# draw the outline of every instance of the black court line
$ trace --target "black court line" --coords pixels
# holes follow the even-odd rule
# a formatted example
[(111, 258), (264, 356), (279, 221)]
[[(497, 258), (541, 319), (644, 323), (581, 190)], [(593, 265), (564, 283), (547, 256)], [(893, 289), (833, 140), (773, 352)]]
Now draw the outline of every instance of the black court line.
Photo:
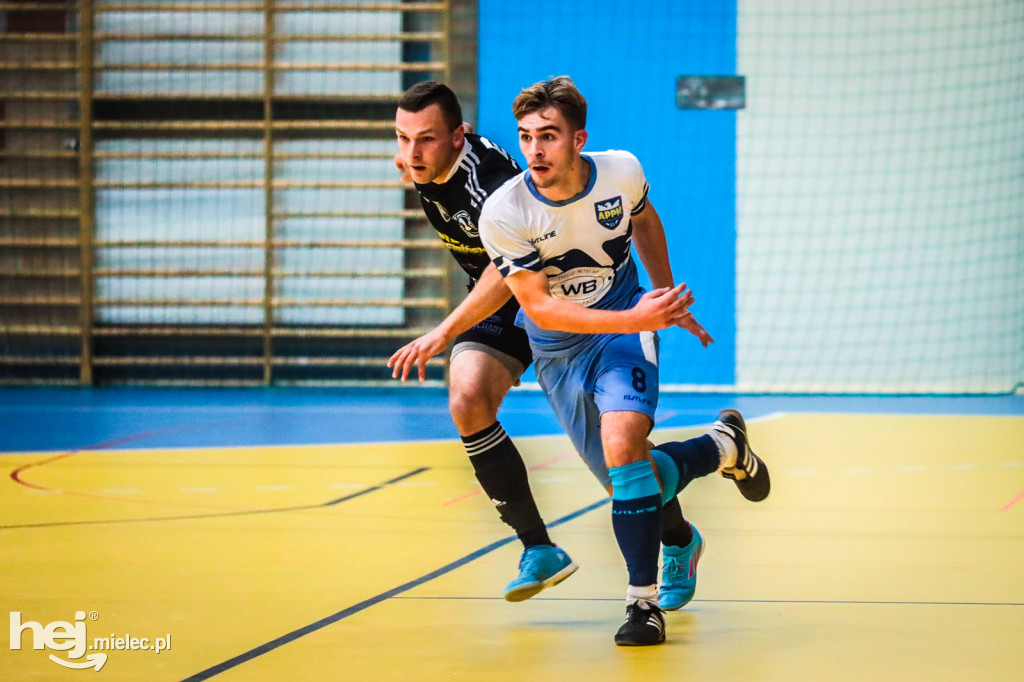
[[(1024, 602), (964, 602), (942, 601), (894, 601), (872, 600), (815, 600), (771, 599), (693, 599), (690, 604), (707, 603), (769, 604), (830, 605), (933, 606), (981, 606), (1014, 607), (1024, 606)], [(414, 601), (418, 600), (429, 601), (503, 601), (497, 597), (475, 597), (405, 596), (396, 599)], [(563, 597), (533, 597), (530, 601), (569, 602), (621, 602), (622, 598), (594, 597), (581, 598)]]
[(308, 510), (333, 506), (378, 490), (429, 470), (429, 467), (421, 467), (380, 483), (328, 502), (284, 507), (245, 510), (159, 517), (148, 517), (99, 520), (69, 521), (6, 525), (0, 525), (0, 530), (12, 529), (91, 525), (121, 524), (217, 518)]
[[(430, 581), (476, 560), (495, 550), (516, 540), (516, 536), (509, 536), (490, 544), (448, 564), (417, 578), (340, 611), (268, 642), (240, 655), (223, 662), (187, 678), (182, 682), (197, 682), (208, 679), (272, 651), (278, 648), (335, 623), (370, 607)], [(547, 525), (550, 528), (558, 526), (610, 503), (610, 498), (605, 498), (564, 516)]]
[(760, 603), (768, 604), (851, 605), (877, 605), (886, 606), (890, 605), (903, 606), (984, 606), (1015, 607), (1024, 606), (1024, 603), (1012, 602), (966, 602), (944, 601), (916, 601), (896, 600), (892, 601), (880, 600), (763, 600), (741, 599), (706, 599), (696, 600), (692, 602), (753, 604)]

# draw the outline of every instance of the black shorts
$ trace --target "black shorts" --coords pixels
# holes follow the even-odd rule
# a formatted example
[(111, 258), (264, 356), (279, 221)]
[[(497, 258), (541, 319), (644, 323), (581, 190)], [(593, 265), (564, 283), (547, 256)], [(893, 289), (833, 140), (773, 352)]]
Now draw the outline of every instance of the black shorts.
[(495, 313), (455, 338), (452, 351), (452, 357), (464, 350), (478, 350), (489, 353), (505, 365), (516, 379), (532, 362), (532, 355), (527, 334), (524, 329), (515, 325), (516, 316), (520, 308), (518, 301), (513, 296), (504, 306)]

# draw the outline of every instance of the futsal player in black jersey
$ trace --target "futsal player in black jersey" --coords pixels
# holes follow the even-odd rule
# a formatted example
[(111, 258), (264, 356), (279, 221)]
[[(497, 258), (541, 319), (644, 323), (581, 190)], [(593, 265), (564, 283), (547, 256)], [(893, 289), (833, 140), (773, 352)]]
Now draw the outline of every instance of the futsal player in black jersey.
[(506, 395), (533, 360), (525, 331), (514, 323), (519, 306), (486, 253), (477, 231), (480, 211), (487, 196), (506, 181), (522, 172), (516, 162), (502, 149), (481, 136), (466, 132), (458, 97), (444, 84), (428, 81), (414, 85), (402, 96), (395, 116), (399, 153), (395, 159), (404, 176), (414, 181), (426, 215), (444, 243), (470, 279), (470, 294), (436, 328), (398, 350), (388, 361), (394, 377), (406, 380), (415, 365), (422, 382), (427, 361), (453, 344), (450, 359), (449, 409), (481, 486), (496, 506), (502, 520), (512, 527), (524, 546), (519, 576), (506, 587), (504, 595), (508, 601), (522, 601), (570, 576), (578, 568), (565, 551), (552, 543), (532, 495), (523, 458), (498, 421), (497, 412)]

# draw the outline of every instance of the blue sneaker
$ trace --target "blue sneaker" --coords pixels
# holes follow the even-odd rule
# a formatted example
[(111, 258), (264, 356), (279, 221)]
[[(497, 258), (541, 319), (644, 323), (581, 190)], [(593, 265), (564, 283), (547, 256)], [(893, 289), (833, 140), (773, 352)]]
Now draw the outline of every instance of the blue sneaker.
[(687, 547), (663, 546), (663, 557), (662, 585), (659, 591), (658, 605), (663, 610), (677, 610), (689, 603), (694, 596), (696, 585), (696, 569), (704, 547), (703, 539), (697, 529), (690, 524), (693, 531), (693, 539)]
[(505, 588), (504, 597), (507, 601), (518, 602), (531, 598), (544, 589), (560, 583), (574, 573), (578, 568), (565, 551), (553, 545), (536, 545), (526, 549), (522, 554), (519, 565), (520, 575)]

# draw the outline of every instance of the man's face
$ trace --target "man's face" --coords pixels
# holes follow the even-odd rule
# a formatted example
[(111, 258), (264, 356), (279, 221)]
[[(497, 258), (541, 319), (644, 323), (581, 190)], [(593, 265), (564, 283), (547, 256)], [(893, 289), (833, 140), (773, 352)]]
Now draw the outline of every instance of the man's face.
[(577, 172), (579, 168), (581, 152), (587, 137), (585, 130), (574, 130), (557, 107), (548, 107), (522, 116), (518, 123), (520, 149), (526, 160), (534, 186), (539, 190), (550, 190), (544, 195), (557, 200), (569, 198), (573, 195), (559, 196), (567, 191), (580, 191), (576, 186)]
[(454, 163), (464, 143), (464, 135), (461, 125), (454, 131), (449, 130), (438, 104), (432, 104), (418, 112), (411, 112), (398, 108), (396, 115), (396, 132), (400, 156), (414, 182), (420, 184), (442, 181)]

